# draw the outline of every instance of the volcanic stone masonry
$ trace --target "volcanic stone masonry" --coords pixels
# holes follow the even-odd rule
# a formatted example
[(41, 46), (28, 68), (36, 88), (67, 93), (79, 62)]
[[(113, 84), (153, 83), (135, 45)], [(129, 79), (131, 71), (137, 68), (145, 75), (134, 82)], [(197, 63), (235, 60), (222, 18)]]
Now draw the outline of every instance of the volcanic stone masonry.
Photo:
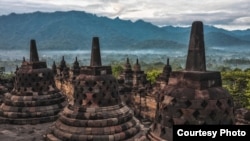
[(72, 79), (74, 79), (74, 76), (73, 78), (72, 73), (75, 77), (76, 74), (75, 73), (80, 71), (79, 69), (80, 69), (78, 61), (74, 62), (73, 68), (74, 67), (76, 67), (77, 63), (78, 63), (78, 70), (75, 70), (74, 68), (70, 69), (66, 64), (66, 62), (63, 55), (61, 62), (60, 60), (60, 63), (58, 67), (57, 67), (55, 62), (53, 62), (52, 69), (55, 75), (54, 74), (55, 83), (57, 87), (58, 88), (65, 94), (67, 95), (68, 100), (72, 100), (73, 98), (73, 93), (72, 89), (73, 89), (72, 83)]
[(167, 63), (164, 67), (162, 72), (156, 79), (156, 89), (157, 87), (156, 91), (158, 91), (158, 89), (165, 87), (168, 83), (170, 75), (172, 71), (172, 68), (170, 64), (169, 63), (169, 58), (167, 58)]
[(146, 74), (141, 69), (141, 67), (138, 58), (137, 58), (136, 62), (133, 67), (133, 71), (129, 61), (128, 57), (127, 60), (124, 66), (124, 70), (121, 75), (120, 74), (118, 78), (119, 86), (119, 90), (121, 99), (134, 111), (135, 115), (141, 119), (151, 119), (155, 117), (150, 115), (155, 112), (153, 112), (148, 108), (153, 106), (148, 104), (154, 103), (154, 99), (150, 98), (146, 98), (151, 91), (151, 83), (146, 78)]
[(66, 104), (65, 97), (56, 87), (54, 80), (53, 74), (52, 70), (47, 68), (47, 63), (39, 60), (36, 44), (35, 40), (30, 40), (30, 61), (28, 62), (24, 59), (20, 68), (17, 67), (14, 85), (14, 87), (11, 92), (5, 94), (3, 102), (0, 107), (0, 123), (19, 124), (35, 124), (47, 122), (54, 121), (58, 118), (58, 114)]
[(195, 21), (192, 25), (188, 52), (186, 65), (186, 69), (182, 71), (175, 71), (171, 73), (169, 79), (168, 84), (163, 88), (159, 90), (158, 106), (156, 111), (155, 120), (150, 129), (147, 135), (150, 140), (159, 141), (165, 140), (172, 141), (172, 125), (183, 124), (201, 125), (204, 124), (233, 124), (235, 123), (233, 110), (234, 108), (232, 97), (230, 95), (223, 87), (222, 89), (222, 84), (220, 72), (212, 71), (207, 71), (206, 68), (205, 53), (203, 31), (203, 23), (199, 21)]
[(132, 96), (131, 92), (132, 94), (133, 80), (133, 73), (130, 62), (129, 63), (129, 59), (128, 57), (124, 66), (123, 71), (118, 77), (119, 91), (120, 97), (123, 102), (128, 106), (130, 107), (134, 106), (134, 104), (132, 100)]
[[(3, 100), (4, 94), (12, 90), (13, 88), (14, 77), (9, 78), (11, 79), (4, 79), (0, 78), (0, 106), (2, 104)], [(0, 75), (1, 77), (1, 73)]]
[(138, 120), (133, 116), (133, 111), (124, 104), (119, 97), (118, 86), (117, 80), (115, 78), (112, 74), (111, 66), (102, 66), (100, 50), (98, 37), (94, 37), (92, 42), (92, 46), (90, 66), (82, 66), (79, 73), (72, 82), (73, 88), (73, 100), (64, 109), (60, 114), (59, 119), (51, 126), (49, 131), (46, 135), (46, 140), (54, 141), (55, 140), (69, 141), (92, 140), (113, 141), (124, 140), (144, 140), (146, 136), (143, 136), (142, 127)]
[(167, 62), (163, 69), (162, 73), (161, 73), (157, 76), (155, 84), (154, 83), (151, 89), (150, 87), (150, 90), (145, 97), (146, 105), (145, 103), (146, 107), (142, 112), (144, 118), (146, 114), (147, 119), (154, 121), (155, 117), (155, 113), (156, 109), (157, 108), (159, 104), (157, 102), (157, 98), (159, 94), (158, 94), (160, 89), (164, 88), (168, 83), (169, 78), (171, 71), (172, 73), (172, 68), (170, 64), (169, 63), (169, 58), (167, 58)]
[(54, 72), (56, 77), (61, 81), (65, 80), (69, 78), (69, 72), (70, 70), (68, 66), (67, 68), (66, 62), (64, 58), (64, 56), (63, 56), (58, 68), (56, 66), (55, 62), (53, 63), (52, 68), (53, 72)]

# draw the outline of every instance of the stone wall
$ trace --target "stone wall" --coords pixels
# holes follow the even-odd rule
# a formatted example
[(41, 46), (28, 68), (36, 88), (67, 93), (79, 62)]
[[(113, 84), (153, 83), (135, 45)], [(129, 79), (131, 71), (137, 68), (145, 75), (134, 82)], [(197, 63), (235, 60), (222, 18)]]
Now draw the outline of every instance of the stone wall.
[(64, 80), (55, 79), (55, 83), (57, 88), (61, 90), (61, 92), (65, 94), (67, 97), (68, 101), (72, 100), (73, 99), (73, 95), (74, 91), (72, 83), (70, 81)]
[[(134, 95), (133, 98), (135, 106), (134, 111), (136, 115), (137, 115), (141, 115), (141, 116), (142, 118), (151, 120), (153, 121), (155, 117), (156, 106), (157, 104), (154, 97), (150, 95), (142, 97), (141, 96), (141, 100), (140, 101), (140, 96), (138, 95)], [(140, 114), (140, 109), (142, 113)], [(140, 108), (140, 104), (141, 105), (141, 109)]]

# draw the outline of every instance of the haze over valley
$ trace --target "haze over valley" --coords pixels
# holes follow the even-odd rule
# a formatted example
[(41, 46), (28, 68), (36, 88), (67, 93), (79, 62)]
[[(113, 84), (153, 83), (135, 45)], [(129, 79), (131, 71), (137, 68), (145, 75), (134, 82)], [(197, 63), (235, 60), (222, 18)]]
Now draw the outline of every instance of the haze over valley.
[[(166, 62), (168, 56), (174, 68), (184, 68), (185, 61), (189, 42), (190, 27), (184, 27), (166, 26), (160, 27), (142, 20), (134, 21), (118, 19), (118, 17), (113, 19), (105, 17), (101, 17), (90, 13), (75, 11), (70, 11), (66, 12), (58, 12), (48, 13), (38, 12), (23, 14), (12, 14), (0, 16), (0, 33), (5, 33), (0, 35), (0, 44), (1, 54), (0, 52), (1, 66), (6, 66), (6, 71), (13, 71), (18, 64), (19, 66), (24, 56), (29, 59), (29, 43), (30, 39), (35, 39), (37, 43), (39, 54), (42, 59), (46, 60), (49, 68), (54, 60), (58, 64), (64, 55), (67, 63), (71, 66), (76, 56), (82, 65), (89, 65), (89, 59), (91, 44), (91, 40), (94, 35), (100, 38), (101, 51), (104, 64), (124, 63), (126, 58), (129, 57), (132, 63), (138, 58), (142, 66), (149, 64), (153, 64), (163, 66)], [(244, 30), (233, 30), (231, 31), (207, 25), (204, 22), (204, 33), (207, 61), (208, 68), (211, 70), (216, 70), (222, 67), (239, 68), (244, 69), (250, 67), (250, 29)]]

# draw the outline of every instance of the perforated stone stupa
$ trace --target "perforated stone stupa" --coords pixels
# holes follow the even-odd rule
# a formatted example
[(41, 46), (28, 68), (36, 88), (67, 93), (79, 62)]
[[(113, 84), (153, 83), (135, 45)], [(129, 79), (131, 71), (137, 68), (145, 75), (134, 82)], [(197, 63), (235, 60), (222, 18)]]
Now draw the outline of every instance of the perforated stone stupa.
[(59, 118), (51, 128), (51, 129), (46, 135), (46, 139), (52, 141), (56, 140), (69, 141), (80, 141), (94, 140), (107, 141), (130, 140), (139, 140), (141, 136), (141, 126), (138, 120), (134, 117), (133, 113), (125, 104), (121, 102), (118, 91), (118, 84), (116, 79), (112, 74), (111, 66), (102, 66), (102, 64), (98, 37), (94, 37), (92, 42), (92, 46), (90, 66), (82, 66), (79, 73), (72, 82), (74, 87), (73, 92), (73, 100), (64, 109), (61, 113)]
[(53, 121), (58, 118), (58, 114), (62, 109), (66, 105), (65, 98), (56, 87), (54, 82), (53, 73), (51, 69), (47, 68), (46, 62), (40, 61), (38, 54), (35, 40), (30, 40), (30, 60), (29, 62), (24, 59), (20, 68), (17, 69), (15, 78), (14, 87), (10, 93), (6, 93), (4, 97), (4, 101), (0, 107), (0, 119), (1, 123), (20, 124), (34, 124)]
[(162, 89), (159, 89), (160, 93), (158, 97), (158, 108), (156, 112), (155, 122), (150, 129), (148, 136), (151, 140), (161, 141), (164, 140), (172, 141), (172, 129), (173, 125), (182, 124), (192, 125), (213, 124), (234, 124), (233, 102), (232, 98), (228, 92), (223, 87), (222, 89), (222, 84), (220, 72), (212, 71), (207, 71), (206, 68), (205, 53), (203, 31), (203, 23), (199, 21), (195, 21), (192, 25), (188, 52), (186, 65), (186, 69), (182, 71), (175, 71), (171, 73), (169, 80), (168, 85)]
[(162, 73), (156, 78), (156, 85), (155, 83), (156, 87), (155, 85), (156, 90), (154, 91), (158, 92), (158, 89), (161, 88), (165, 87), (168, 83), (170, 75), (172, 71), (172, 68), (170, 64), (169, 63), (169, 58), (167, 58), (167, 62), (163, 69)]

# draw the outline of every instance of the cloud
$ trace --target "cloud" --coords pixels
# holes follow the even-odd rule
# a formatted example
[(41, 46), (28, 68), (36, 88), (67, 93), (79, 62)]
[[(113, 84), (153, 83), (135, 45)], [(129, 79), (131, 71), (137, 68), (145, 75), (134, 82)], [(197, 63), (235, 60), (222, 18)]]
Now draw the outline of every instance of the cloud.
[(75, 10), (84, 11), (102, 16), (107, 16), (111, 18), (119, 17), (122, 19), (136, 20), (141, 19), (151, 22), (157, 25), (189, 25), (195, 20), (202, 20), (206, 24), (226, 26), (229, 26), (237, 28), (237, 26), (240, 28), (245, 27), (250, 28), (249, 21), (250, 14), (249, 11), (250, 3), (249, 5), (249, 0), (206, 0), (207, 1), (193, 0), (189, 1), (185, 0), (176, 0), (172, 1), (160, 0), (153, 1), (149, 0), (105, 0), (93, 0), (89, 1), (77, 0), (33, 0), (0, 0), (0, 15), (7, 14), (13, 12), (20, 13), (24, 13), (38, 11), (44, 11), (48, 12), (59, 11), (64, 11)]
[(246, 24), (250, 25), (250, 16), (248, 17), (243, 17), (237, 18), (231, 23), (233, 24), (237, 25), (236, 24), (242, 25)]

